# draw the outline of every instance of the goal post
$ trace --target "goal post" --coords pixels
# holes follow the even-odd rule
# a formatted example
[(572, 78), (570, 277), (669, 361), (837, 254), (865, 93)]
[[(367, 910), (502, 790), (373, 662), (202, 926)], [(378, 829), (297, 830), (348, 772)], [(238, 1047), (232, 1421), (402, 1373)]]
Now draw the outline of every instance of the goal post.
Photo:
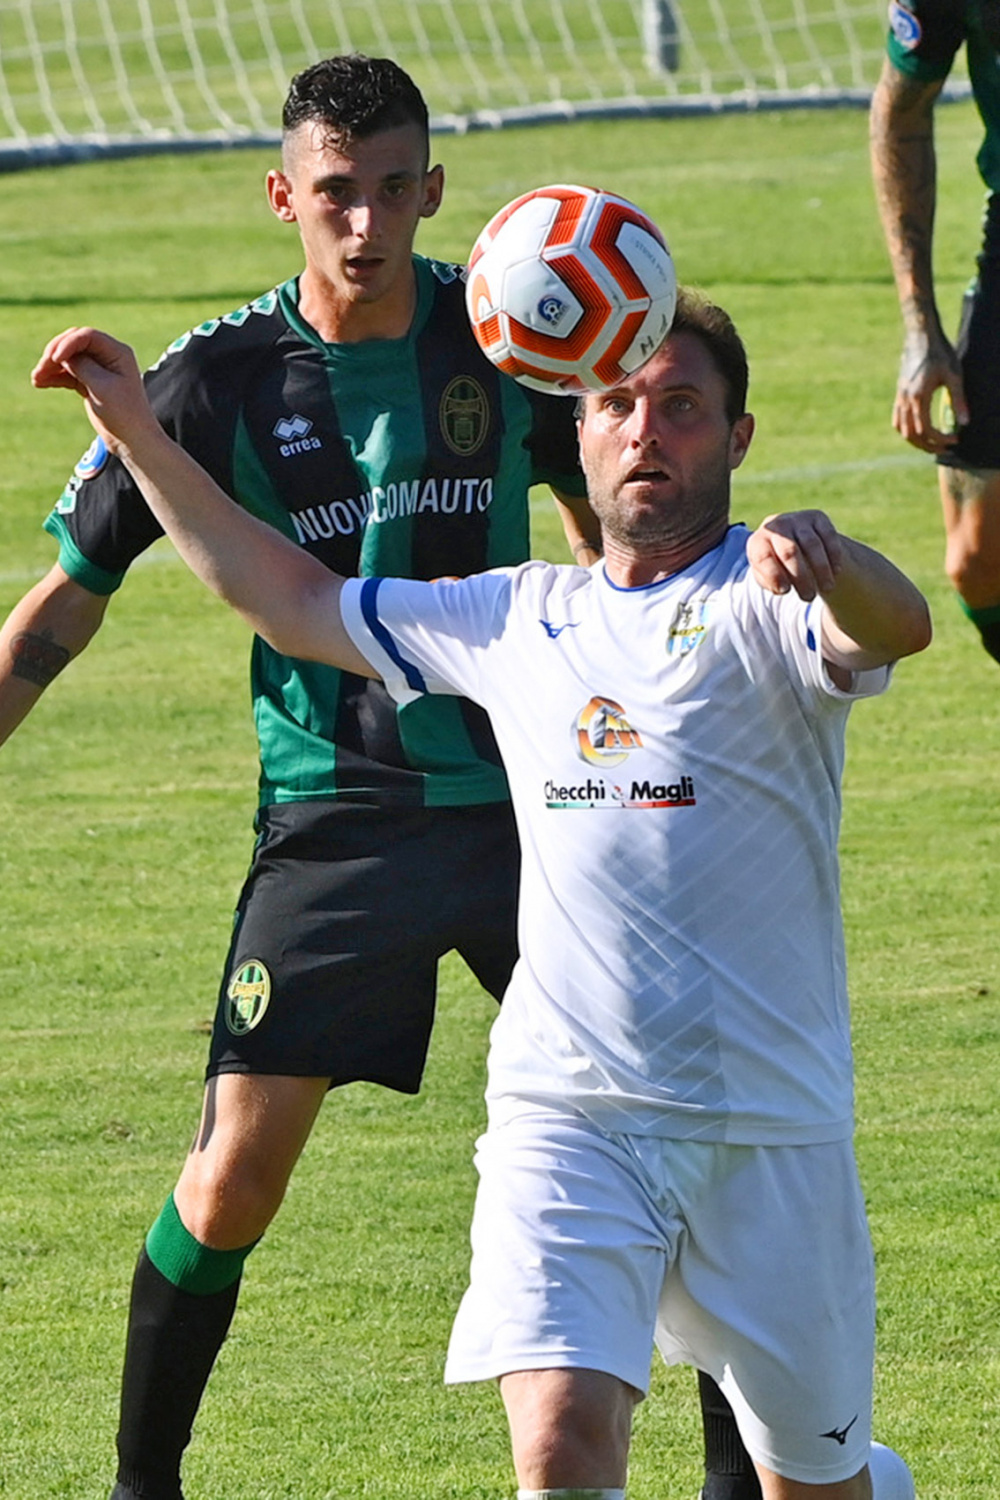
[(290, 75), (326, 54), (353, 51), (392, 56), (411, 72), (426, 95), (436, 130), (458, 131), (568, 119), (866, 102), (880, 67), (886, 29), (886, 0), (489, 0), (0, 0), (0, 168), (109, 154), (275, 143), (281, 105)]

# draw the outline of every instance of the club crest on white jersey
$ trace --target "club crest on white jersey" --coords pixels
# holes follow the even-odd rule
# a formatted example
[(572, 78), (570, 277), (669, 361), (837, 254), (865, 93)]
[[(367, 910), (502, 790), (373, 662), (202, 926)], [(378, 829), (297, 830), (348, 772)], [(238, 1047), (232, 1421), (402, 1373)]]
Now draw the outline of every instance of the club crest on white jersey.
[(669, 629), (666, 647), (668, 656), (683, 656), (694, 650), (705, 636), (708, 611), (708, 603), (704, 600), (680, 602)]

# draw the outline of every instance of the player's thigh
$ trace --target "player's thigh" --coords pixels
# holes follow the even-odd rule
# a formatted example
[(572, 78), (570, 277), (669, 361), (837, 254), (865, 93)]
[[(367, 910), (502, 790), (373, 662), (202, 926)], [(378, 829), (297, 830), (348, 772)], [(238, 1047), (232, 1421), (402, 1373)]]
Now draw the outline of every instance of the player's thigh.
[(439, 894), (451, 847), (449, 830), (436, 810), (388, 810), (348, 804), (315, 806), (299, 804), (265, 810), (262, 834), (241, 900), (217, 1009), (209, 1067), (209, 1075), (236, 1072), (326, 1077), (335, 1085), (361, 1079), (414, 1093), (419, 1086), (433, 1020), (437, 961), (451, 944), (449, 924)]
[(473, 1220), (470, 1282), (455, 1321), (446, 1370), (448, 1382), (493, 1379), (512, 1372), (551, 1369), (584, 1369), (605, 1372), (643, 1394), (648, 1386), (657, 1306), (666, 1262), (680, 1225), (664, 1226), (635, 1173), (633, 1159), (621, 1144), (578, 1116), (540, 1110), (490, 1128), (477, 1144), (476, 1163), (480, 1178)]
[[(811, 1484), (844, 1482), (864, 1467), (869, 1449), (874, 1341), (874, 1280), (872, 1250), (851, 1142), (796, 1147), (714, 1147), (718, 1162), (704, 1190), (682, 1195), (688, 1231), (664, 1283), (657, 1342), (666, 1359), (692, 1362), (716, 1378), (733, 1407), (747, 1448), (756, 1462), (789, 1479)], [(671, 1143), (667, 1150), (690, 1151), (689, 1143)], [(681, 1176), (676, 1168), (669, 1173), (675, 1186)]]

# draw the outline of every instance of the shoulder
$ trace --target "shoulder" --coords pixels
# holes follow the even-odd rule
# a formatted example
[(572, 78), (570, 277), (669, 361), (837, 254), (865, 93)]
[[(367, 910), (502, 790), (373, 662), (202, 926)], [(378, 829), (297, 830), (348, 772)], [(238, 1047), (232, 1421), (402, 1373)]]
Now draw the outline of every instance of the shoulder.
[(281, 289), (277, 287), (237, 309), (206, 321), (186, 331), (173, 340), (147, 372), (146, 381), (155, 404), (180, 398), (186, 393), (214, 389), (220, 393), (230, 390), (234, 383), (242, 383), (249, 371), (268, 358), (291, 332), (282, 304)]
[(465, 290), (466, 268), (458, 263), (440, 260), (414, 253), (413, 261), (419, 287), (424, 287), (434, 299), (435, 316), (440, 316), (443, 311), (467, 320), (465, 312)]

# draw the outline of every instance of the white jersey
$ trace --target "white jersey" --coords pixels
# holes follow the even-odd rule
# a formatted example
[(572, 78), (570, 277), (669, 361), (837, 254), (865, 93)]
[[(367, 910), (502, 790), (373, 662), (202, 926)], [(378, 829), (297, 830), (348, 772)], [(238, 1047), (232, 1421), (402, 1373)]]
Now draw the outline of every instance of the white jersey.
[(574, 1107), (609, 1131), (745, 1143), (814, 1143), (845, 1137), (852, 1129), (852, 1067), (836, 850), (846, 718), (852, 698), (882, 691), (890, 670), (855, 675), (852, 693), (839, 692), (826, 673), (819, 649), (822, 605), (763, 591), (748, 571), (745, 528), (738, 526), (688, 569), (648, 588), (621, 589), (603, 571), (534, 563), (451, 582), (348, 580), (342, 598), (343, 619), (352, 637), (400, 702), (424, 692), (460, 692), (489, 711), (509, 777), (523, 850), (519, 937), (521, 957), (491, 1037), (488, 1096), (492, 1121), (541, 1103)]

